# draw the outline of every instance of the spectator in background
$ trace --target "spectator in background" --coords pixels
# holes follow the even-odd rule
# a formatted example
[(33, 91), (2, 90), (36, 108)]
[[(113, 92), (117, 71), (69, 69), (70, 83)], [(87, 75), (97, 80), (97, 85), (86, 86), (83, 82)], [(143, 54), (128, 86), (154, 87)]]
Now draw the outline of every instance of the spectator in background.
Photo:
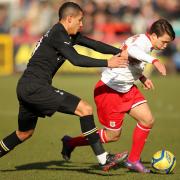
[(167, 70), (169, 73), (173, 73), (175, 72), (180, 73), (180, 54), (177, 49), (177, 47), (175, 43), (170, 43), (172, 44), (169, 44), (165, 50), (160, 53), (162, 54), (160, 54), (163, 58), (166, 64)]
[[(129, 35), (134, 34), (138, 34), (146, 31), (146, 27), (149, 27), (151, 23), (157, 19), (162, 18), (167, 18), (173, 26), (177, 36), (180, 36), (180, 5), (179, 0), (166, 0), (166, 4), (163, 0), (110, 0), (72, 0), (77, 3), (83, 8), (86, 13), (85, 22), (84, 21), (85, 27), (83, 33), (88, 36), (111, 44), (118, 42), (123, 42)], [(66, 1), (62, 0), (14, 0), (8, 2), (6, 6), (0, 2), (0, 32), (10, 32), (14, 39), (19, 42), (19, 40), (27, 43), (31, 43), (36, 41), (49, 27), (57, 21), (56, 14), (58, 6)], [(108, 25), (112, 23), (127, 24), (131, 27), (129, 30), (121, 31), (116, 31), (114, 27), (112, 27), (110, 31)]]
[(29, 22), (29, 31), (30, 35), (36, 36), (40, 36), (46, 32), (52, 24), (51, 18), (52, 19), (53, 12), (50, 2), (46, 0), (40, 0), (39, 2), (35, 1), (34, 0), (33, 4), (29, 10), (29, 13), (27, 14)]
[(0, 33), (8, 33), (9, 31), (10, 26), (9, 25), (8, 16), (8, 12), (7, 5), (5, 4), (0, 4)]
[(180, 52), (178, 51), (176, 51), (173, 55), (173, 60), (175, 67), (177, 73), (180, 73)]
[(145, 2), (143, 6), (139, 9), (139, 13), (136, 14), (132, 21), (132, 33), (135, 34), (139, 34), (144, 32), (148, 29), (146, 28), (149, 27), (155, 19), (158, 19), (159, 17), (155, 11), (153, 10), (151, 2)]
[(165, 0), (154, 0), (156, 1), (152, 1), (152, 3), (154, 10), (155, 11), (157, 12), (162, 16), (169, 19), (175, 19), (180, 18), (180, 5), (179, 0), (166, 0), (166, 4), (164, 1)]
[(124, 13), (125, 8), (122, 4), (120, 0), (118, 0), (118, 2), (117, 4), (117, 0), (111, 0), (113, 1), (109, 1), (108, 4), (106, 11), (108, 15), (113, 17), (116, 18), (117, 22), (118, 21), (122, 18), (122, 16)]
[(85, 14), (84, 18), (85, 16), (85, 21), (83, 22), (84, 24), (83, 33), (86, 35), (91, 35), (93, 33), (94, 29), (94, 23), (95, 19), (94, 17), (96, 13), (96, 3), (95, 5), (94, 1), (90, 0), (91, 1), (85, 1), (85, 3), (83, 5)]

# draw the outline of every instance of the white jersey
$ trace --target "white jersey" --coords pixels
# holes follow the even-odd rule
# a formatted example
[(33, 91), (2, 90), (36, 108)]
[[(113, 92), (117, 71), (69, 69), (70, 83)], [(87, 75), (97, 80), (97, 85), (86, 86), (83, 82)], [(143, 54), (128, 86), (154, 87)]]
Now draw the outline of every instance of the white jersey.
[(150, 53), (152, 50), (152, 46), (151, 42), (149, 38), (146, 34), (141, 34), (130, 37), (124, 43), (124, 45), (128, 47), (127, 48), (129, 58), (129, 66), (125, 68), (105, 68), (102, 74), (101, 80), (108, 86), (113, 89), (119, 92), (123, 93), (128, 92), (133, 85), (135, 81), (139, 79), (142, 75), (144, 68), (147, 63), (152, 63), (152, 61), (157, 58), (155, 58), (150, 55)]

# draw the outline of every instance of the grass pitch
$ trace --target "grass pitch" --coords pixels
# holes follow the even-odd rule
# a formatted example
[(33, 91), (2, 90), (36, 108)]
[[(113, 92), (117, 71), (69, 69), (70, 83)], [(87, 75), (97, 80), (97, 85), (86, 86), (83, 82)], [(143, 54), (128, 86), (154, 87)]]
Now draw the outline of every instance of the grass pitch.
[[(44, 119), (39, 119), (35, 132), (32, 138), (18, 147), (6, 156), (0, 159), (0, 180), (57, 180), (75, 180), (79, 179), (86, 180), (95, 179), (128, 180), (132, 179), (137, 180), (141, 179), (146, 180), (170, 180), (180, 180), (180, 165), (179, 161), (180, 157), (180, 135), (179, 131), (180, 127), (180, 76), (175, 76), (159, 77), (160, 76), (151, 77), (155, 85), (155, 90), (149, 91), (142, 90), (148, 101), (156, 120), (155, 125), (146, 144), (142, 157), (145, 166), (150, 167), (150, 161), (153, 153), (161, 149), (167, 149), (176, 155), (177, 163), (174, 173), (169, 175), (155, 174), (142, 174), (130, 172), (125, 168), (121, 168), (107, 172), (103, 172), (97, 168), (97, 161), (90, 148), (86, 147), (77, 148), (72, 155), (71, 162), (67, 163), (63, 161), (60, 155), (61, 147), (60, 139), (64, 134), (68, 134), (72, 136), (77, 136), (80, 132), (80, 125), (77, 117), (58, 113), (56, 113), (53, 117)], [(19, 76), (12, 76), (10, 77), (0, 77), (0, 139), (9, 134), (17, 128), (18, 102), (16, 98), (16, 86)], [(100, 75), (59, 75), (54, 80), (54, 85), (77, 95), (86, 100), (94, 106), (94, 110), (96, 113), (93, 99), (93, 88)], [(133, 128), (136, 124), (134, 120), (126, 116), (124, 123), (121, 139), (117, 142), (105, 145), (106, 151), (119, 152), (126, 150), (130, 150)], [(96, 124), (100, 127), (99, 123), (95, 112)]]

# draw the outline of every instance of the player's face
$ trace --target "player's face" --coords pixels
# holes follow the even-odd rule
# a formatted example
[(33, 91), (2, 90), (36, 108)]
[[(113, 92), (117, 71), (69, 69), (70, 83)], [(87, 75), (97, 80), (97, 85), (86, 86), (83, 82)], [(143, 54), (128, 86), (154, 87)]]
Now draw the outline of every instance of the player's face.
[(70, 34), (73, 35), (80, 31), (83, 25), (83, 21), (82, 23), (83, 19), (83, 14), (84, 13), (80, 12), (75, 16), (70, 18), (73, 18), (71, 19), (71, 23)]
[(158, 50), (162, 50), (166, 48), (167, 46), (172, 40), (170, 37), (166, 32), (165, 34), (164, 34), (161, 36), (157, 37), (157, 35), (154, 35), (154, 46), (153, 44), (154, 48), (154, 49)]

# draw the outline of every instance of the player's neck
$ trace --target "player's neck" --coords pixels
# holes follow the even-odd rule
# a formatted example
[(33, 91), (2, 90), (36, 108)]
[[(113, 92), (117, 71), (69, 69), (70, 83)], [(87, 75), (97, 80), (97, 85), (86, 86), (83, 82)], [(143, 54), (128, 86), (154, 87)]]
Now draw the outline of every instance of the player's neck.
[(150, 41), (152, 45), (152, 48), (154, 43), (152, 35), (148, 33), (146, 33), (146, 35)]
[(69, 36), (70, 34), (70, 32), (69, 27), (67, 23), (64, 21), (62, 20), (58, 22), (61, 24), (62, 24), (68, 34)]

